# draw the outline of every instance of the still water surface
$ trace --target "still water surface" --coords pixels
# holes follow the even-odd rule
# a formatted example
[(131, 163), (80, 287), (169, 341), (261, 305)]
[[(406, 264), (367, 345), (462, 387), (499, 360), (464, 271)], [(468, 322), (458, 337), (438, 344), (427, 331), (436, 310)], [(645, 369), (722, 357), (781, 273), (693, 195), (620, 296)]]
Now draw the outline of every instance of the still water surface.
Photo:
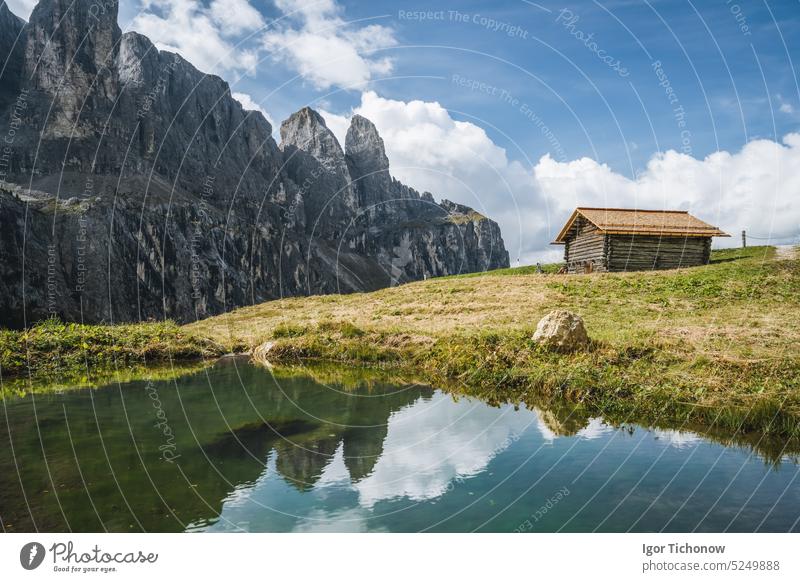
[(170, 381), (140, 381), (55, 394), (4, 398), (0, 437), (0, 517), (4, 531), (604, 531), (797, 531), (800, 527), (800, 480), (796, 461), (773, 450), (770, 463), (748, 446), (725, 446), (692, 432), (636, 426), (610, 427), (599, 418), (579, 418), (567, 407), (556, 411), (507, 406), (491, 407), (477, 399), (457, 398), (423, 385), (394, 384), (354, 377), (352, 370), (269, 371), (239, 360), (227, 360), (201, 372)]

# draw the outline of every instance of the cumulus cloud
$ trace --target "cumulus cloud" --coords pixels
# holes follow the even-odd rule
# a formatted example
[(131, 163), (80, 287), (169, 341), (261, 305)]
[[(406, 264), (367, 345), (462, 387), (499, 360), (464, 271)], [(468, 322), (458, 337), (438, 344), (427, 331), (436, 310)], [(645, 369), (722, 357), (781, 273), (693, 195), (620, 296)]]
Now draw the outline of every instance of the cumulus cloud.
[(349, 87), (367, 82), (375, 75), (385, 75), (392, 71), (393, 63), (389, 57), (373, 54), (376, 50), (397, 44), (391, 28), (376, 24), (361, 26), (346, 22), (340, 15), (342, 9), (332, 0), (323, 0), (316, 2), (308, 2), (301, 0), (276, 0), (275, 4), (284, 15), (278, 29), (268, 31), (263, 38), (263, 46), (268, 50), (275, 61), (284, 63), (321, 90), (332, 86)]
[(330, 129), (342, 146), (344, 148), (346, 134), (350, 124), (350, 116), (336, 114), (322, 108), (316, 107), (317, 110), (326, 122), (326, 126)]
[(359, 492), (359, 504), (370, 509), (379, 501), (401, 497), (419, 501), (435, 498), (445, 493), (452, 486), (455, 479), (473, 476), (482, 472), (496, 455), (506, 450), (536, 420), (527, 414), (515, 412), (511, 406), (496, 409), (465, 400), (452, 403), (449, 396), (438, 393), (428, 402), (418, 402), (393, 414), (389, 420), (388, 434), (384, 442), (384, 449), (371, 474), (352, 486)]
[(264, 21), (260, 12), (251, 5), (248, 0), (213, 0), (209, 6), (209, 13), (214, 22), (220, 26), (223, 34), (230, 36), (259, 29), (264, 26)]
[[(483, 403), (461, 399), (454, 403), (448, 395), (437, 393), (429, 400), (419, 400), (393, 413), (388, 420), (388, 432), (383, 444), (383, 451), (370, 474), (361, 480), (353, 483), (346, 465), (343, 445), (339, 444), (332, 458), (314, 485), (314, 493), (308, 497), (310, 503), (292, 508), (293, 515), (303, 519), (295, 525), (294, 531), (326, 531), (333, 522), (339, 532), (343, 526), (349, 531), (366, 531), (366, 519), (375, 518), (374, 507), (382, 501), (408, 499), (417, 502), (435, 499), (459, 487), (470, 488), (464, 481), (485, 471), (493, 459), (506, 451), (534, 426), (543, 425), (536, 410), (534, 415), (516, 410), (510, 404), (499, 408), (486, 407)], [(211, 526), (209, 531), (226, 531), (253, 515), (254, 508), (274, 507), (276, 491), (285, 491), (287, 485), (278, 478), (276, 456), (273, 452), (268, 455), (266, 468), (252, 487), (238, 488), (227, 496), (222, 506), (221, 519)], [(338, 494), (346, 490), (356, 493), (356, 498), (349, 495), (342, 497), (350, 506), (336, 508), (334, 512), (325, 506), (325, 499), (334, 489)]]
[(591, 206), (620, 206), (642, 208), (687, 210), (733, 234), (745, 228), (756, 237), (771, 237), (778, 242), (796, 237), (800, 229), (800, 208), (795, 202), (800, 185), (800, 134), (785, 135), (781, 143), (765, 139), (749, 141), (739, 152), (718, 151), (701, 160), (672, 150), (653, 156), (642, 173), (632, 180), (613, 171), (608, 166), (587, 158), (564, 163), (557, 162), (548, 156), (542, 157), (535, 169), (537, 182), (553, 203), (557, 211), (563, 215), (579, 204)]
[[(422, 191), (430, 191), (438, 199), (444, 198), (470, 205), (499, 222), (513, 265), (519, 255), (523, 261), (530, 259), (534, 251), (555, 261), (560, 251), (548, 249), (544, 240), (548, 235), (548, 220), (547, 205), (537, 187), (532, 171), (519, 162), (510, 159), (505, 150), (494, 143), (483, 129), (472, 123), (455, 120), (440, 103), (415, 100), (407, 102), (384, 98), (371, 91), (362, 93), (360, 104), (353, 111), (373, 121), (384, 140), (394, 177)], [(322, 112), (329, 126), (341, 142), (348, 124), (347, 118)]]
[(234, 72), (252, 74), (258, 62), (258, 48), (240, 47), (233, 38), (262, 27), (265, 23), (260, 13), (245, 0), (214, 0), (207, 6), (198, 0), (142, 0), (141, 11), (130, 24), (130, 28), (148, 36), (159, 49), (177, 52), (202, 71), (210, 73)]
[[(505, 149), (495, 144), (483, 129), (472, 123), (455, 120), (443, 106), (436, 102), (390, 100), (366, 91), (354, 111), (373, 121), (384, 139), (394, 176), (412, 186), (472, 206), (499, 222), (513, 262), (518, 255), (522, 264), (560, 259), (561, 248), (548, 245), (575, 206), (600, 206), (687, 210), (733, 234), (745, 229), (757, 236), (787, 242), (800, 231), (800, 207), (795, 202), (800, 186), (800, 134), (787, 134), (781, 142), (765, 139), (750, 141), (737, 152), (719, 151), (700, 160), (672, 150), (654, 155), (635, 178), (627, 177), (590, 158), (561, 162), (546, 154), (531, 165), (512, 160)], [(322, 112), (338, 139), (343, 139), (348, 117)], [(716, 245), (737, 244), (735, 239), (717, 239)]]

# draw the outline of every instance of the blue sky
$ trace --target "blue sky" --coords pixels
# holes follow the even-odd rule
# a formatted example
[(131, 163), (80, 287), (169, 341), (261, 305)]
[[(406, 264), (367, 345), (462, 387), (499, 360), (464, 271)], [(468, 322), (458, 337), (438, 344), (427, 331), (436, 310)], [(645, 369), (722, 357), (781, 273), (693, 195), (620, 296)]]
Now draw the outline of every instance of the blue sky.
[[(259, 109), (278, 122), (306, 104), (321, 110), (338, 136), (345, 131), (348, 116), (357, 111), (373, 119), (384, 137), (394, 175), (418, 188), (472, 205), (500, 221), (513, 258), (527, 262), (556, 256), (548, 241), (572, 206), (591, 205), (686, 208), (734, 232), (744, 228), (784, 241), (796, 237), (800, 229), (796, 200), (800, 146), (792, 137), (800, 124), (800, 90), (796, 72), (800, 61), (800, 1), (603, 0), (579, 2), (525, 1), (352, 2), (344, 0), (121, 0), (120, 24), (150, 36), (160, 47), (178, 51), (204, 71), (222, 75), (245, 106)], [(22, 16), (32, 0), (13, 0), (8, 4)]]
[[(528, 103), (556, 134), (570, 160), (586, 155), (608, 163), (619, 172), (630, 172), (629, 156), (638, 169), (657, 149), (682, 148), (682, 138), (652, 64), (659, 60), (685, 111), (693, 152), (699, 157), (720, 149), (737, 149), (753, 137), (779, 137), (799, 127), (800, 95), (795, 72), (800, 64), (800, 2), (742, 2), (622, 1), (563, 3), (546, 1), (535, 4), (512, 0), (504, 2), (339, 2), (341, 19), (391, 28), (398, 44), (368, 54), (392, 59), (391, 74), (375, 74), (368, 86), (388, 99), (438, 101), (458, 118), (474, 120), (456, 110), (485, 121), (488, 132), (497, 143), (509, 147), (508, 138), (490, 128), (495, 125), (535, 158), (551, 149), (540, 133), (532, 132), (517, 109), (479, 90), (465, 90), (451, 83), (454, 74), (504, 89), (522, 103)], [(263, 55), (254, 77), (243, 77), (233, 88), (250, 94), (279, 121), (303, 105), (324, 99), (329, 109), (343, 111), (358, 103), (361, 87), (318, 87), (302, 78), (295, 79), (298, 70)], [(593, 34), (599, 48), (620, 61), (630, 73), (623, 79), (584, 44), (574, 31)], [(254, 1), (250, 4), (264, 14), (265, 25), (285, 15), (272, 3)], [(483, 18), (518, 27), (525, 35), (492, 30)], [(130, 19), (141, 5), (123, 0), (122, 21)], [(416, 20), (407, 15), (424, 11), (430, 19)], [(567, 28), (570, 14), (579, 18), (574, 27)], [(291, 84), (271, 93), (288, 80)]]

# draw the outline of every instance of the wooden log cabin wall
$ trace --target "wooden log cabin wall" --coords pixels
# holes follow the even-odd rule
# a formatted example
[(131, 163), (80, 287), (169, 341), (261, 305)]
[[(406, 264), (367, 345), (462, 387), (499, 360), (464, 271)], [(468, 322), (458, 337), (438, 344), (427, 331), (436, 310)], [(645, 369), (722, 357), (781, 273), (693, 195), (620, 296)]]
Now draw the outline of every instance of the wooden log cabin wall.
[(572, 273), (581, 272), (602, 272), (608, 270), (608, 256), (609, 248), (607, 236), (602, 233), (596, 226), (580, 215), (575, 221), (565, 242), (565, 260), (568, 272)]
[(613, 272), (670, 269), (703, 265), (709, 263), (712, 236), (729, 236), (717, 228), (702, 221), (684, 211), (661, 211), (617, 209), (577, 208), (553, 244), (564, 244), (565, 270), (570, 273)]
[(649, 270), (654, 269), (670, 269), (703, 265), (710, 261), (711, 237), (632, 235), (606, 235), (608, 239), (608, 253), (609, 271)]

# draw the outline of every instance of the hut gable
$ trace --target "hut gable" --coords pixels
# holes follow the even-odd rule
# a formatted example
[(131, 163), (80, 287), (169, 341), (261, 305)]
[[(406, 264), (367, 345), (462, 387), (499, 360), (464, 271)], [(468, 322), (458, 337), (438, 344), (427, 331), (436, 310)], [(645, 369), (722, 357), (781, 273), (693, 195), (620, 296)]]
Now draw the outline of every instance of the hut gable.
[(703, 221), (684, 211), (650, 210), (578, 207), (572, 214), (552, 244), (565, 245), (565, 260), (568, 272), (620, 271), (675, 268), (706, 264), (710, 257), (711, 238), (715, 236), (729, 236), (718, 228)]

